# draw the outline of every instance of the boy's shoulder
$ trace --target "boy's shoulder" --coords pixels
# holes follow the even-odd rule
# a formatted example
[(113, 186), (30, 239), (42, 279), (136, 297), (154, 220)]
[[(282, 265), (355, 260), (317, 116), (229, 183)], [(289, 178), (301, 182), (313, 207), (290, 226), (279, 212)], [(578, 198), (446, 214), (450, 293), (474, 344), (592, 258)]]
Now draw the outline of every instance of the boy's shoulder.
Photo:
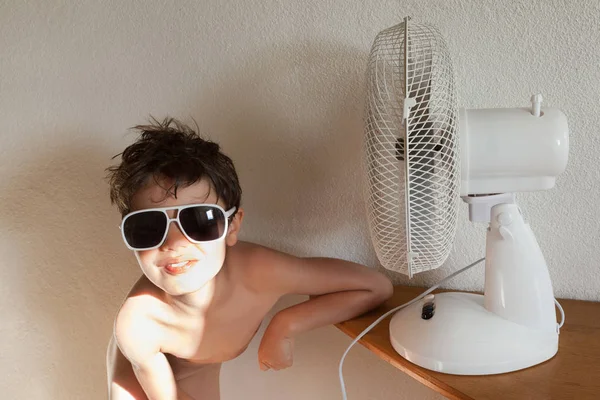
[(249, 272), (263, 273), (275, 269), (284, 267), (288, 263), (298, 259), (298, 258), (286, 253), (255, 243), (243, 241), (239, 241), (231, 250), (232, 256), (232, 264), (239, 268)]
[(158, 345), (158, 340), (161, 328), (157, 321), (165, 318), (168, 314), (165, 309), (165, 304), (162, 298), (162, 294), (161, 290), (151, 283), (145, 275), (142, 275), (130, 290), (120, 307), (115, 318), (113, 332), (118, 345), (128, 358), (136, 356), (125, 354), (128, 350), (133, 348), (148, 349)]
[(231, 264), (237, 277), (242, 280), (247, 287), (252, 290), (260, 293), (285, 291), (284, 283), (293, 271), (301, 267), (303, 259), (278, 250), (254, 243), (239, 241), (232, 249), (231, 260)]
[(124, 313), (133, 312), (137, 315), (145, 315), (149, 317), (165, 305), (164, 292), (150, 281), (143, 273), (131, 288), (121, 306), (118, 314)]

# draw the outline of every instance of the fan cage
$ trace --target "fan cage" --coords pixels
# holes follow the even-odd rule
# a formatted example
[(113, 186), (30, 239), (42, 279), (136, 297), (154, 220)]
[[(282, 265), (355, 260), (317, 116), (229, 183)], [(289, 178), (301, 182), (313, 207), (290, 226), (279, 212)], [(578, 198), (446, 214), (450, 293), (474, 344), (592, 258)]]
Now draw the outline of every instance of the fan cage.
[[(407, 21), (380, 32), (373, 43), (368, 62), (365, 132), (365, 149), (367, 214), (372, 241), (381, 264), (387, 269), (412, 276), (417, 273), (433, 269), (442, 265), (450, 253), (456, 232), (460, 182), (459, 143), (457, 117), (458, 113), (451, 60), (445, 43), (440, 33), (430, 25)], [(408, 114), (404, 120), (406, 102)]]

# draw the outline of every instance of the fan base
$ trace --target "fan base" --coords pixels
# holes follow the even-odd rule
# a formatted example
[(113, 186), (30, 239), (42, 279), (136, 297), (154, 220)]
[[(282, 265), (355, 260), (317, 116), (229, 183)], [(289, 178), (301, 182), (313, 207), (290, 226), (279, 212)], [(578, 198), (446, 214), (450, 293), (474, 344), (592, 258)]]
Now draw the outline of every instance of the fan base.
[(435, 306), (434, 315), (429, 319), (423, 319), (422, 314), (425, 301), (421, 300), (397, 312), (390, 321), (390, 338), (392, 346), (403, 357), (409, 361), (424, 368), (443, 373), (462, 375), (485, 375), (505, 373), (533, 366), (552, 358), (558, 351), (558, 332), (550, 332), (532, 329), (507, 320), (487, 310), (484, 306), (484, 296), (466, 293), (447, 292), (435, 295), (433, 302)]

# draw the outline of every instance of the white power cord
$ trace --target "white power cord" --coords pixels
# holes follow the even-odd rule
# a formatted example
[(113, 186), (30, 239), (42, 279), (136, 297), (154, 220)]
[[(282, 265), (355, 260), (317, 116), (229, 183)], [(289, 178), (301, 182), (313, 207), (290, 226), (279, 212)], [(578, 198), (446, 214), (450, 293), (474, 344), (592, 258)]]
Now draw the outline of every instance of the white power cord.
[(557, 307), (558, 308), (561, 315), (561, 321), (559, 325), (558, 324), (557, 332), (559, 332), (561, 327), (564, 325), (565, 319), (565, 314), (563, 309), (559, 302), (556, 299), (554, 300)]
[[(410, 301), (392, 309), (385, 313), (360, 333), (351, 343), (344, 353), (340, 361), (339, 368), (339, 376), (341, 388), (342, 390), (343, 400), (347, 400), (347, 395), (343, 375), (343, 364), (346, 357), (352, 347), (365, 335), (373, 328), (388, 316), (393, 313), (418, 301), (436, 289), (447, 281), (459, 274), (469, 269), (486, 259), (482, 258), (453, 273), (436, 284)], [(563, 326), (565, 318), (564, 310), (555, 298), (555, 302), (561, 314), (561, 322), (558, 326), (558, 330)]]

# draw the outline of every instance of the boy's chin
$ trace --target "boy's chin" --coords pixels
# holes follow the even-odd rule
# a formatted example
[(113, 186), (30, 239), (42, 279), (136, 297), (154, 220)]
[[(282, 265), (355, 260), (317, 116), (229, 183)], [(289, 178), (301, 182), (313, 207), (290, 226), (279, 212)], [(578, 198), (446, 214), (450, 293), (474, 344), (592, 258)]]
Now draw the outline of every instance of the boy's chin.
[(168, 279), (160, 283), (159, 287), (168, 294), (172, 296), (179, 296), (191, 294), (204, 288), (216, 275), (216, 273), (208, 275), (204, 274), (200, 276), (193, 274), (177, 276), (176, 279)]
[(195, 292), (202, 289), (203, 286), (206, 285), (206, 282), (196, 283), (192, 285), (189, 284), (185, 285), (161, 282), (155, 286), (157, 287), (167, 294), (171, 296), (176, 297), (187, 295)]
[(194, 293), (202, 289), (203, 285), (202, 286), (194, 287), (190, 287), (180, 288), (182, 287), (174, 288), (161, 288), (164, 292), (173, 297), (179, 297), (189, 295)]

